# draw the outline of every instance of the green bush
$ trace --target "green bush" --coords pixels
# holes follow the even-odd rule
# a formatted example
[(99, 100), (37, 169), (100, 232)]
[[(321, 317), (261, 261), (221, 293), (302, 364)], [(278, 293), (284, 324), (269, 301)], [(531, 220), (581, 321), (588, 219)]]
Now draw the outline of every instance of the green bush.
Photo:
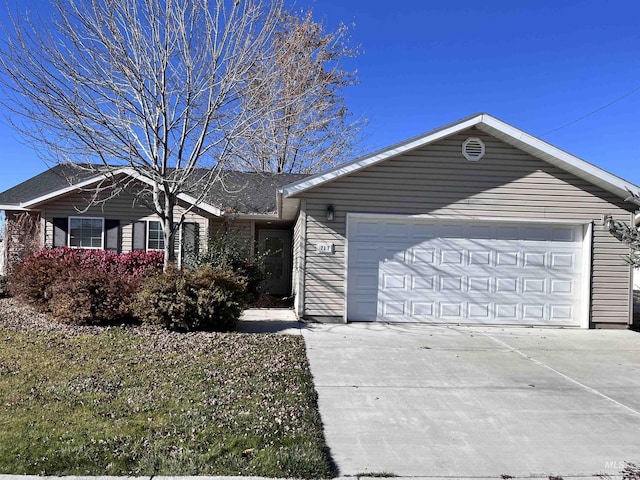
[(48, 309), (56, 319), (62, 323), (76, 325), (99, 325), (112, 324), (117, 322), (130, 321), (131, 317), (130, 307), (133, 295), (139, 284), (139, 280), (116, 275), (112, 275), (97, 269), (84, 269), (76, 267), (68, 269), (63, 277), (54, 282), (50, 288), (50, 298), (48, 302)]
[(214, 331), (231, 331), (235, 329), (247, 299), (245, 278), (229, 270), (225, 270), (206, 265), (197, 268), (183, 271), (171, 267), (165, 272), (146, 279), (137, 293), (133, 308), (135, 316), (144, 323), (157, 325), (176, 331), (193, 331), (197, 330)]
[(190, 255), (186, 260), (189, 265), (196, 267), (207, 265), (223, 270), (230, 270), (246, 279), (246, 289), (248, 296), (248, 301), (255, 301), (261, 293), (261, 287), (267, 276), (264, 260), (267, 254), (252, 253), (253, 240), (241, 231), (230, 226), (226, 226), (215, 235), (208, 239), (206, 251), (194, 255)]

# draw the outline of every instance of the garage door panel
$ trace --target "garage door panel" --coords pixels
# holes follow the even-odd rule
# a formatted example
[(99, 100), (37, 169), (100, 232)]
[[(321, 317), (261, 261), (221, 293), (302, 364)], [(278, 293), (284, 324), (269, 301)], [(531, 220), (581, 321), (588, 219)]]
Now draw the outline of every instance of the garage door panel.
[(411, 288), (413, 292), (420, 293), (425, 293), (432, 292), (436, 291), (437, 283), (437, 276), (431, 272), (419, 276), (415, 275), (411, 275)]
[(408, 279), (409, 275), (404, 274), (392, 273), (383, 273), (381, 276), (381, 288), (383, 292), (388, 292), (392, 295), (397, 295), (399, 291), (404, 292), (408, 291)]
[(436, 252), (435, 248), (411, 248), (407, 261), (412, 264), (431, 265), (435, 263), (435, 258)]
[[(355, 320), (371, 314), (368, 320), (450, 323), (579, 325), (582, 275), (582, 226), (485, 224), (441, 224), (416, 220), (403, 220), (367, 222), (364, 228), (357, 228), (360, 219), (355, 219), (356, 228), (350, 228), (348, 254), (348, 288), (347, 311), (348, 319)], [(378, 238), (373, 244), (368, 238)], [(372, 230), (375, 223), (378, 235)]]
[(471, 293), (488, 293), (492, 292), (492, 277), (472, 276), (468, 280), (468, 291)]
[(353, 271), (352, 275), (352, 281), (350, 282), (349, 293), (355, 295), (369, 295), (377, 290), (379, 282), (377, 269), (370, 269), (366, 270)]
[(492, 250), (488, 249), (482, 250), (469, 250), (468, 255), (468, 260), (469, 266), (490, 266), (492, 263), (493, 254)]
[(411, 317), (412, 317), (418, 320), (430, 320), (436, 317), (435, 316), (436, 302), (434, 301), (422, 300), (424, 301), (413, 301), (410, 306), (411, 310)]
[(476, 303), (467, 303), (467, 318), (472, 320), (483, 321), (488, 321), (491, 317), (491, 307), (492, 307), (491, 303), (485, 302), (480, 302)]
[(569, 252), (552, 252), (550, 255), (550, 262), (549, 267), (556, 270), (567, 269), (571, 270), (575, 268), (576, 263), (576, 257), (575, 253)]

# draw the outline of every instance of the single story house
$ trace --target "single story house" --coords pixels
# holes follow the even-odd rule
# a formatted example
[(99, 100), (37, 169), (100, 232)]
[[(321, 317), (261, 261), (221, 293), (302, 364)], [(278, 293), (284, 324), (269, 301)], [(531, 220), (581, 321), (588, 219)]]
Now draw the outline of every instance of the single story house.
[[(632, 321), (632, 270), (623, 258), (629, 251), (602, 226), (605, 216), (632, 223), (636, 206), (624, 200), (639, 187), (482, 112), (312, 176), (228, 172), (225, 191), (211, 192), (189, 212), (180, 241), (204, 248), (203, 238), (230, 221), (263, 247), (276, 253), (269, 259), (274, 277), (269, 291), (278, 295), (294, 295), (297, 316), (318, 321), (368, 321), (607, 328), (628, 328)], [(102, 179), (80, 175), (69, 185), (67, 167), (58, 166), (0, 194), (0, 207), (10, 215), (24, 210), (39, 217), (43, 245), (114, 249), (118, 251), (159, 248), (158, 219), (126, 192), (102, 204), (86, 209), (87, 189)], [(180, 209), (194, 204), (194, 198), (183, 194)]]

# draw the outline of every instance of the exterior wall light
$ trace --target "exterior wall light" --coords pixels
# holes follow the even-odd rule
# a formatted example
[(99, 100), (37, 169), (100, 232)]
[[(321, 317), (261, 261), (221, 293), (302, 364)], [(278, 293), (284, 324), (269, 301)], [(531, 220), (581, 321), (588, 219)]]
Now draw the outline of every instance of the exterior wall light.
[(614, 230), (614, 223), (613, 216), (611, 215), (605, 215), (603, 220), (603, 224), (606, 229), (610, 231)]
[(333, 205), (328, 205), (327, 208), (326, 213), (326, 217), (327, 221), (333, 221), (334, 219), (334, 215), (335, 213)]

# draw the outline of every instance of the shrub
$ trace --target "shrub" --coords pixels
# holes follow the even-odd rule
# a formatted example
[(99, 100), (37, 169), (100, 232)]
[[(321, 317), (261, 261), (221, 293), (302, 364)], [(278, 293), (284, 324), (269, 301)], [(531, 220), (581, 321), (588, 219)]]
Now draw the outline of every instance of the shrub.
[(64, 274), (68, 267), (65, 263), (58, 258), (47, 256), (37, 257), (33, 256), (28, 258), (21, 264), (15, 266), (11, 274), (9, 284), (11, 294), (29, 302), (42, 311), (49, 311), (48, 302), (51, 297), (51, 289), (54, 283), (62, 278), (67, 278)]
[(0, 276), (0, 298), (4, 298), (8, 296), (9, 296), (9, 291), (8, 280), (6, 276)]
[(73, 267), (77, 266), (88, 269), (95, 269), (102, 272), (137, 277), (141, 276), (151, 271), (155, 271), (162, 268), (164, 256), (163, 251), (136, 251), (120, 254), (111, 251), (87, 249), (73, 249), (65, 247), (45, 248), (38, 251), (26, 259), (22, 264), (29, 264), (40, 261), (51, 261), (56, 262), (65, 267)]
[(31, 303), (42, 311), (51, 312), (62, 322), (76, 324), (89, 324), (110, 323), (122, 320), (128, 316), (129, 301), (141, 277), (161, 270), (163, 261), (163, 252), (134, 252), (118, 255), (112, 251), (62, 248), (42, 249), (26, 259), (14, 269), (10, 278), (10, 287), (11, 293)]
[(138, 281), (133, 278), (110, 274), (95, 268), (88, 269), (76, 266), (68, 269), (63, 277), (53, 283), (50, 290), (51, 294), (48, 304), (48, 309), (59, 322), (75, 325), (103, 325), (130, 320), (131, 316), (130, 308), (132, 297), (138, 286)]
[(230, 270), (241, 276), (246, 278), (248, 301), (254, 301), (259, 297), (263, 281), (267, 278), (265, 263), (266, 254), (252, 253), (252, 240), (247, 235), (231, 226), (226, 226), (207, 241), (207, 251), (188, 257), (186, 262), (193, 266), (209, 265), (224, 270)]
[(118, 273), (129, 276), (136, 277), (140, 277), (150, 273), (161, 271), (163, 267), (164, 259), (164, 251), (147, 251), (139, 250), (118, 255), (116, 260)]
[(134, 308), (135, 316), (144, 323), (158, 325), (175, 331), (193, 331), (197, 330), (214, 331), (230, 331), (235, 329), (246, 300), (246, 279), (231, 271), (215, 268), (210, 265), (204, 265), (194, 269), (181, 271), (171, 266), (166, 272), (147, 278), (137, 293)]

